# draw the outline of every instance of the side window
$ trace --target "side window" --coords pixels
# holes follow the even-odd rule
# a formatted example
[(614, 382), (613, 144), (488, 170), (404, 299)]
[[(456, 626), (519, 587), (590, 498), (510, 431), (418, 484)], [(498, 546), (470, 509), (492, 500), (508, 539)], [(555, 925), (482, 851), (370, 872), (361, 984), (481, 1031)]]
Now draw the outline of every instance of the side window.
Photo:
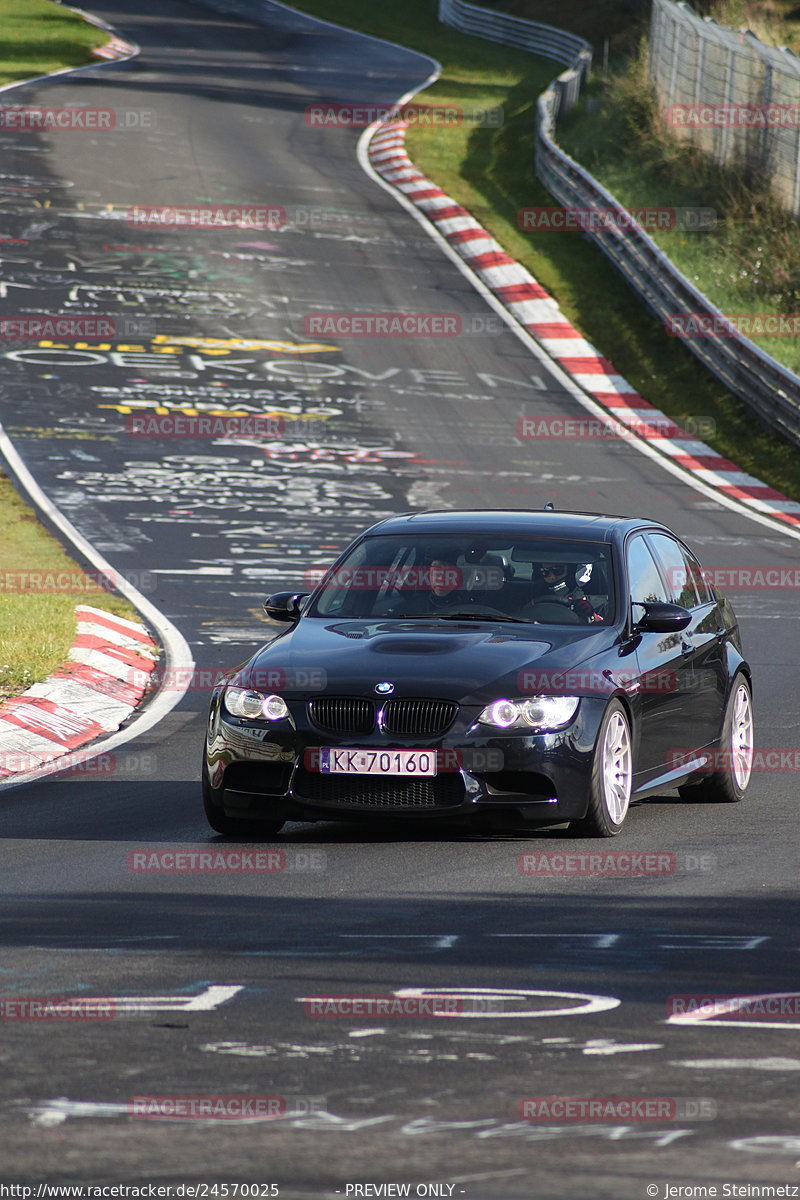
[(704, 572), (696, 558), (684, 547), (684, 553), (691, 574), (700, 597), (701, 604), (715, 603), (717, 599), (710, 572)]
[(688, 609), (697, 608), (703, 601), (698, 591), (694, 575), (687, 557), (679, 543), (672, 538), (660, 533), (654, 533), (647, 536), (662, 569), (672, 601)]
[(668, 602), (668, 597), (652, 555), (642, 535), (637, 535), (628, 543), (627, 552), (628, 575), (631, 600), (638, 603), (655, 602)]

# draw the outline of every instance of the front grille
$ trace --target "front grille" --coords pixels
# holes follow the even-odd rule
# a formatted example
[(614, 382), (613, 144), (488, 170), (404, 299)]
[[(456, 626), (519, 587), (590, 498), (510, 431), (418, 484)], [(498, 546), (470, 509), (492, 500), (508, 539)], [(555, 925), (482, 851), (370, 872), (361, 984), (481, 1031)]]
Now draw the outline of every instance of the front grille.
[(383, 710), (382, 725), (386, 733), (393, 736), (416, 736), (433, 737), (444, 733), (452, 724), (458, 712), (458, 705), (452, 701), (421, 699), (392, 699), (386, 703)]
[(465, 794), (462, 780), (458, 772), (439, 776), (415, 778), (410, 777), (348, 776), (311, 772), (301, 767), (296, 773), (292, 791), (300, 799), (306, 799), (318, 804), (350, 809), (374, 809), (403, 811), (411, 809), (446, 809), (462, 802)]
[(308, 701), (310, 718), (317, 727), (332, 734), (368, 734), (373, 731), (375, 719), (375, 711), (373, 701), (355, 697), (319, 697)]

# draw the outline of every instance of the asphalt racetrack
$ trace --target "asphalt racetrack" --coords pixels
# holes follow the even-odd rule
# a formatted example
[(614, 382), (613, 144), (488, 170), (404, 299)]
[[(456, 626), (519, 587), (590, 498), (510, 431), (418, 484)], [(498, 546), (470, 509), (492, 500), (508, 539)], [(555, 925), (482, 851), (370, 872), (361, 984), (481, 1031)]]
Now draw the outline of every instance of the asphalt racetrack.
[[(213, 836), (202, 815), (198, 777), (209, 678), (246, 657), (271, 632), (260, 607), (266, 593), (303, 584), (362, 528), (388, 513), (427, 507), (559, 507), (653, 516), (673, 527), (709, 566), (796, 569), (799, 543), (788, 530), (755, 521), (696, 490), (622, 439), (519, 442), (517, 418), (586, 415), (554, 371), (505, 325), (412, 217), (358, 165), (355, 130), (313, 127), (304, 113), (311, 102), (390, 103), (431, 76), (430, 60), (312, 21), (279, 7), (261, 24), (174, 0), (120, 0), (94, 10), (142, 48), (132, 61), (16, 89), (15, 105), (85, 105), (116, 114), (115, 128), (64, 132), (0, 131), (1, 312), (6, 318), (46, 312), (76, 317), (71, 336), (3, 344), (0, 418), (35, 480), (92, 544), (176, 624), (191, 646), (198, 673), (179, 705), (149, 733), (117, 750), (109, 769), (2, 793), (2, 993), (5, 998), (80, 997), (112, 1003), (111, 1019), (3, 1020), (0, 1108), (3, 1182), (277, 1184), (282, 1198), (404, 1194), (352, 1191), (356, 1185), (410, 1184), (412, 1194), (499, 1200), (533, 1197), (668, 1198), (667, 1186), (739, 1186), (799, 1184), (800, 1007), (777, 1003), (774, 1017), (667, 1023), (669, 997), (770, 995), (797, 990), (800, 932), (797, 892), (798, 592), (789, 586), (732, 592), (752, 664), (759, 746), (787, 752), (759, 760), (747, 799), (734, 807), (691, 805), (668, 793), (636, 805), (616, 842), (581, 842), (559, 830), (478, 834), (417, 824), (291, 825), (268, 847)], [(312, 337), (308, 318), (323, 312), (457, 313), (467, 334), (450, 337)], [(269, 414), (282, 423), (276, 439), (145, 435), (133, 417)], [(262, 206), (284, 214), (259, 228), (172, 226), (132, 218), (132, 209)], [(271, 870), (138, 870), (153, 851), (280, 851)], [(329, 1019), (309, 996), (392, 996), (412, 988), (418, 1012), (399, 1016), (372, 1008)], [(613, 874), (564, 856), (615, 851), (663, 864), (649, 875)], [(437, 1017), (420, 989), (444, 990), (451, 1013)], [(198, 1098), (234, 1098), (222, 1113), (197, 1108)], [(91, 319), (110, 323), (107, 341), (88, 335)], [(611, 1100), (600, 1117), (579, 1100)], [(625, 1101), (657, 1100), (648, 1117)]]

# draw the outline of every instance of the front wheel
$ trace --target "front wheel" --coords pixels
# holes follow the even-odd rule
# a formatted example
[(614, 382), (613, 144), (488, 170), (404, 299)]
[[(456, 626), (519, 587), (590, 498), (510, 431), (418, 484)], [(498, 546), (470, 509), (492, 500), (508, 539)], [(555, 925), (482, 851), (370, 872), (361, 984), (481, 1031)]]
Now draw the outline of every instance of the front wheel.
[(285, 823), (283, 820), (260, 821), (251, 821), (228, 817), (222, 808), (221, 797), (217, 799), (209, 778), (204, 754), (201, 771), (203, 804), (207, 822), (218, 833), (231, 836), (242, 836), (255, 837), (263, 839), (271, 837), (279, 832)]
[(576, 834), (597, 837), (611, 837), (620, 832), (629, 807), (633, 775), (633, 759), (630, 723), (625, 709), (619, 701), (612, 700), (606, 709), (597, 738), (592, 766), (589, 806), (585, 818), (571, 823), (570, 830)]
[(735, 679), (726, 707), (719, 748), (713, 755), (716, 768), (698, 783), (681, 786), (678, 790), (680, 796), (688, 800), (715, 803), (731, 803), (740, 801), (744, 795), (751, 776), (754, 752), (754, 733), (751, 689), (745, 677), (739, 673)]

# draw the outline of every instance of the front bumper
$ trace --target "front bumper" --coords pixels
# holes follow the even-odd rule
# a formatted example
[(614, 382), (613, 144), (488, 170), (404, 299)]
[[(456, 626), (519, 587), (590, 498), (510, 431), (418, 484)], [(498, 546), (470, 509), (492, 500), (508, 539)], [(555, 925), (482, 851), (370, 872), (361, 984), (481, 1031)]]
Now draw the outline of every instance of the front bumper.
[[(583, 698), (573, 721), (565, 729), (549, 733), (498, 732), (476, 723), (480, 708), (463, 706), (451, 729), (437, 738), (391, 738), (377, 729), (368, 735), (344, 737), (320, 731), (309, 720), (303, 702), (289, 702), (291, 718), (277, 722), (231, 718), (217, 695), (212, 702), (206, 752), (206, 767), (212, 803), (228, 816), (250, 821), (259, 819), (311, 821), (379, 817), (466, 821), (516, 818), (535, 823), (555, 823), (584, 817), (588, 803), (594, 745), (606, 703), (596, 698)], [(329, 746), (345, 748), (436, 750), (440, 770), (431, 778), (363, 775), (322, 774), (314, 766), (319, 748)]]

